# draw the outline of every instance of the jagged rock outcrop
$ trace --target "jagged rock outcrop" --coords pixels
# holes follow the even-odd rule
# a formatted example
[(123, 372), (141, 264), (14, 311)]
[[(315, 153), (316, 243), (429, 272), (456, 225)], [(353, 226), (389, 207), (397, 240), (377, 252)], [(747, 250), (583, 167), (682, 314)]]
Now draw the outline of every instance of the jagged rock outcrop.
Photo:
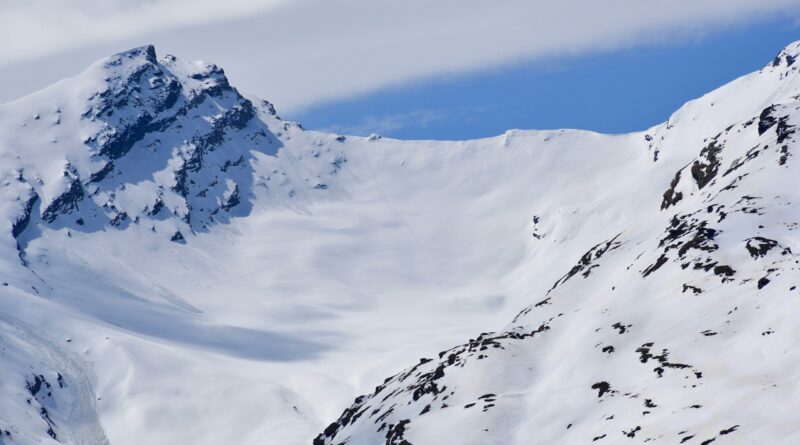
[[(20, 139), (25, 140), (24, 132), (52, 133), (49, 150), (59, 146), (64, 154), (60, 175), (45, 174), (53, 160), (45, 160), (26, 167), (22, 178), (41, 199), (40, 223), (85, 230), (107, 226), (120, 227), (125, 219), (141, 225), (164, 210), (176, 219), (165, 231), (182, 228), (187, 232), (202, 231), (232, 215), (243, 216), (250, 212), (249, 194), (252, 187), (254, 153), (275, 154), (281, 145), (268, 126), (281, 124), (270, 104), (265, 102), (256, 104), (240, 95), (229, 83), (222, 69), (214, 65), (182, 61), (170, 55), (158, 59), (153, 45), (121, 53), (99, 62), (72, 81), (80, 101), (68, 105), (38, 103), (36, 95), (26, 99), (42, 108), (51, 107), (50, 119), (43, 119), (44, 110), (24, 125)], [(18, 237), (30, 219), (31, 201), (27, 200), (13, 228), (13, 235)], [(31, 160), (35, 161), (39, 149), (32, 149)], [(85, 79), (94, 77), (102, 80), (90, 83)]]

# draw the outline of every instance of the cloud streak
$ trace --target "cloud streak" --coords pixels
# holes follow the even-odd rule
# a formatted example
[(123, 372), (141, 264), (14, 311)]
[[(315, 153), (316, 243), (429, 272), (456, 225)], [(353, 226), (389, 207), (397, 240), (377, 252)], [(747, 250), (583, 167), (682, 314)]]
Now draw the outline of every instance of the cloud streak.
[(334, 133), (365, 136), (372, 134), (384, 135), (410, 128), (426, 128), (435, 124), (448, 121), (469, 122), (474, 120), (478, 114), (487, 110), (483, 108), (472, 107), (470, 108), (446, 109), (419, 109), (408, 112), (376, 115), (368, 115), (355, 125), (336, 125), (320, 129), (320, 131)]
[(233, 82), (241, 88), (271, 100), (284, 110), (292, 110), (436, 76), (460, 74), (555, 56), (580, 54), (672, 41), (779, 14), (798, 14), (800, 0), (673, 0), (669, 2), (647, 2), (639, 0), (562, 0), (558, 2), (535, 0), (502, 0), (491, 2), (472, 0), (274, 0), (217, 2), (209, 0), (160, 0), (140, 1), (76, 0), (69, 2), (38, 0), (22, 2), (0, 0), (0, 39), (17, 43), (0, 47), (0, 80), (23, 91), (44, 78), (29, 80), (24, 74), (47, 66), (53, 75), (63, 76), (112, 51), (151, 42), (162, 52), (167, 51), (183, 57), (208, 59), (225, 67)]
[(0, 49), (0, 65), (42, 57), (78, 47), (109, 41), (147, 35), (154, 32), (239, 17), (249, 14), (267, 11), (281, 4), (285, 0), (226, 0), (224, 8), (220, 8), (220, 2), (212, 0), (80, 0), (65, 2), (57, 0), (27, 0), (23, 2), (12, 0), (0, 0), (0, 41), (7, 42)]

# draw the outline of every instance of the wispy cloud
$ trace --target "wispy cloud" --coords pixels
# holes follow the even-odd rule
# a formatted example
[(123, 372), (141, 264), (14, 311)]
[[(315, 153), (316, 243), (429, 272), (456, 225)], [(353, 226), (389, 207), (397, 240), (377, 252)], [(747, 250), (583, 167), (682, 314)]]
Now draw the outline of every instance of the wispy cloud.
[(486, 111), (483, 108), (474, 108), (446, 109), (423, 109), (402, 113), (371, 115), (354, 124), (336, 125), (321, 129), (321, 131), (343, 134), (364, 136), (375, 134), (391, 136), (397, 132), (411, 128), (424, 129), (430, 126), (447, 122), (459, 122), (464, 123), (474, 120), (480, 112)]
[(239, 87), (274, 101), (281, 109), (296, 109), (433, 76), (486, 69), (520, 61), (565, 54), (576, 55), (658, 42), (668, 42), (779, 14), (798, 14), (800, 0), (672, 0), (668, 2), (633, 0), (506, 0), (490, 2), (479, 0), (228, 0), (224, 2), (209, 0), (0, 0), (0, 65), (0, 80), (7, 91), (25, 90), (33, 81), (27, 73), (40, 70), (59, 78), (114, 50), (154, 42), (158, 49), (186, 57), (207, 59), (224, 66)]

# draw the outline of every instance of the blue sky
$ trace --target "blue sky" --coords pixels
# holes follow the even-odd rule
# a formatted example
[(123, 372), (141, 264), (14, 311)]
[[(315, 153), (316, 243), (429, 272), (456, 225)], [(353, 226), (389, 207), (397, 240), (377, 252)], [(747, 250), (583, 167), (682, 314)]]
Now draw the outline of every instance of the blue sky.
[(571, 57), (543, 59), (470, 74), (443, 76), (307, 108), (283, 116), (302, 123), (305, 128), (365, 135), (375, 132), (385, 136), (409, 139), (467, 139), (497, 135), (510, 128), (533, 129), (576, 128), (612, 133), (636, 131), (664, 121), (682, 104), (742, 75), (760, 68), (789, 43), (800, 38), (800, 27), (795, 19), (783, 17), (709, 32), (703, 37), (684, 38), (677, 42)]

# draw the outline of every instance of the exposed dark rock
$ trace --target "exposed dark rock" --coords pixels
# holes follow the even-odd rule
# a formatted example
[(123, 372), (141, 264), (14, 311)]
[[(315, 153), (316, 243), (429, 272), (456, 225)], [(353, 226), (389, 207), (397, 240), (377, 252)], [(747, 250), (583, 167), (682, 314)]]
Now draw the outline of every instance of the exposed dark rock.
[(185, 243), (185, 239), (181, 232), (180, 231), (176, 231), (170, 239), (173, 242), (181, 243)]
[(149, 126), (153, 120), (153, 116), (142, 110), (130, 125), (118, 128), (116, 131), (108, 135), (105, 143), (100, 146), (99, 154), (107, 156), (112, 160), (120, 158), (126, 154), (133, 146), (137, 142), (144, 138), (148, 131)]
[(642, 277), (646, 277), (660, 268), (666, 263), (668, 258), (663, 254), (657, 258), (656, 262), (649, 266), (642, 272)]
[(627, 324), (629, 325), (625, 325), (619, 322), (617, 322), (612, 325), (612, 328), (617, 329), (619, 334), (623, 334), (633, 325)]
[(576, 265), (571, 268), (568, 272), (553, 284), (548, 293), (567, 281), (577, 274), (581, 272), (584, 278), (588, 277), (593, 269), (599, 266), (597, 262), (603, 255), (620, 247), (623, 243), (616, 241), (620, 234), (618, 234), (611, 239), (596, 245), (583, 254)]
[(115, 166), (112, 161), (107, 161), (101, 169), (94, 173), (90, 175), (89, 183), (94, 183), (102, 181), (107, 175), (113, 171)]
[(777, 164), (782, 166), (787, 163), (788, 159), (791, 155), (789, 152), (789, 149), (788, 145), (783, 145), (780, 149), (780, 156)]
[(722, 435), (726, 435), (736, 431), (739, 426), (740, 425), (735, 425), (731, 427), (720, 431), (719, 434)]
[(776, 127), (777, 141), (779, 145), (784, 143), (786, 139), (795, 133), (796, 129), (795, 127), (788, 124), (788, 117), (784, 116), (785, 117), (780, 118)]
[(598, 391), (598, 398), (602, 397), (603, 395), (607, 393), (611, 390), (611, 386), (608, 382), (603, 381), (595, 383), (590, 387)]
[(759, 117), (758, 126), (758, 134), (762, 135), (770, 128), (777, 123), (777, 119), (772, 115), (775, 110), (775, 105), (765, 108), (761, 113)]
[(386, 440), (385, 445), (412, 445), (411, 443), (404, 439), (404, 436), (407, 426), (411, 421), (407, 419), (399, 421), (396, 425), (390, 425), (387, 431), (386, 436)]
[(229, 168), (242, 166), (245, 162), (245, 160), (243, 156), (241, 156), (235, 161), (226, 160), (224, 164), (220, 167), (222, 172), (227, 172)]
[(637, 426), (628, 431), (623, 431), (623, 434), (627, 437), (631, 438), (635, 437), (636, 433), (641, 430), (641, 426)]
[(713, 268), (713, 272), (715, 275), (729, 277), (734, 275), (735, 274), (735, 270), (729, 266), (727, 265), (722, 265), (720, 266), (716, 266)]
[(128, 215), (124, 212), (120, 212), (113, 217), (109, 223), (113, 226), (119, 226), (124, 223), (128, 219)]
[(222, 203), (220, 207), (223, 211), (228, 211), (239, 204), (240, 204), (239, 189), (238, 183), (236, 184), (233, 190), (230, 194)]
[(355, 399), (352, 407), (346, 409), (337, 421), (332, 423), (320, 434), (313, 440), (313, 445), (325, 445), (325, 438), (334, 438), (336, 434), (342, 427), (346, 426), (358, 418), (363, 412), (362, 408), (366, 400), (366, 396), (360, 396)]
[(32, 396), (37, 397), (43, 389), (49, 390), (51, 386), (47, 381), (43, 375), (33, 375), (32, 377), (33, 381), (26, 381), (26, 388)]
[(56, 219), (59, 214), (67, 214), (78, 209), (78, 204), (84, 197), (84, 190), (79, 180), (76, 178), (71, 181), (68, 190), (57, 197), (49, 204), (41, 216), (45, 222), (52, 223)]
[(35, 192), (31, 191), (24, 203), (22, 212), (12, 223), (12, 236), (15, 238), (19, 237), (29, 224), (32, 212), (39, 198), (39, 197)]
[(777, 241), (758, 236), (746, 240), (746, 248), (750, 254), (751, 258), (757, 259), (764, 256), (772, 249), (778, 245)]
[(146, 213), (150, 216), (155, 216), (160, 213), (163, 208), (164, 208), (164, 204), (163, 200), (159, 198), (155, 202), (152, 208)]
[(703, 189), (717, 174), (720, 166), (720, 160), (718, 156), (724, 146), (715, 139), (705, 147), (701, 151), (699, 159), (694, 161), (690, 170), (693, 177), (699, 189)]
[(681, 169), (675, 175), (673, 179), (670, 184), (670, 188), (664, 192), (661, 207), (662, 210), (666, 209), (680, 201), (683, 197), (683, 193), (675, 190), (680, 181), (681, 175)]
[(702, 289), (698, 288), (698, 287), (686, 284), (683, 284), (682, 290), (682, 294), (689, 290), (691, 290), (693, 294), (697, 295), (698, 294), (702, 293)]

